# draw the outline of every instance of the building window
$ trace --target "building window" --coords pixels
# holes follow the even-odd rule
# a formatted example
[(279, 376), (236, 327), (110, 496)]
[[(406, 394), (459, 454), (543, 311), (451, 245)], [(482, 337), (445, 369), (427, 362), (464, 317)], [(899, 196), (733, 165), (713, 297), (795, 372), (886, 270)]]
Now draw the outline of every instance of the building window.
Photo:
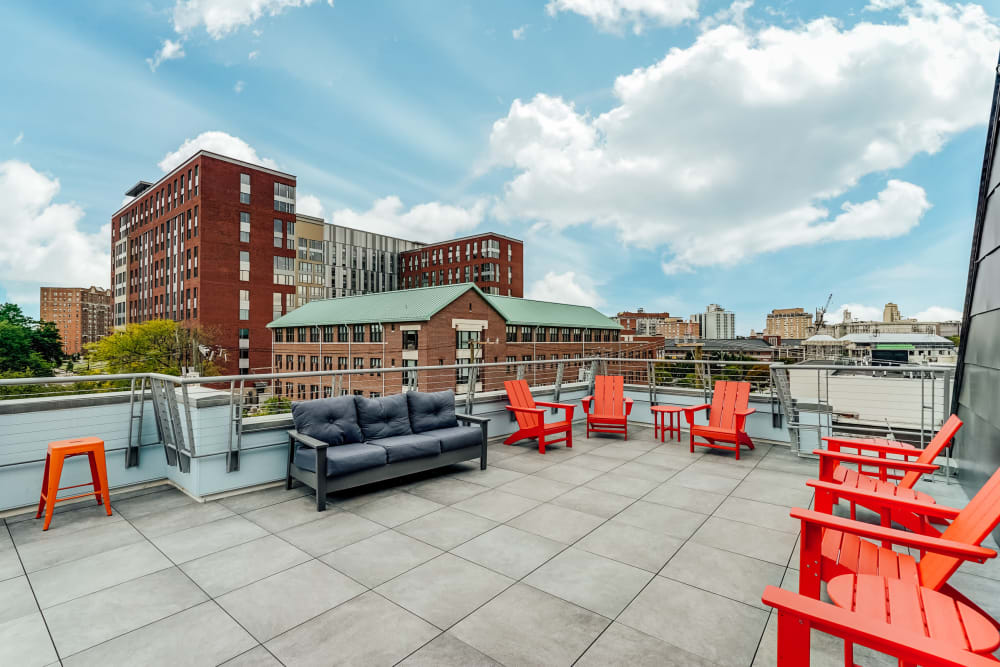
[(333, 360), (332, 356), (323, 356), (323, 371), (331, 371), (333, 368)]
[(363, 357), (355, 357), (353, 361), (354, 361), (353, 369), (362, 369), (364, 368)]
[(319, 356), (313, 355), (310, 358), (310, 371), (319, 371)]
[(333, 325), (325, 325), (323, 328), (323, 343), (330, 343), (334, 342)]
[(512, 325), (506, 325), (506, 342), (516, 342), (517, 332), (516, 326)]
[(283, 230), (283, 222), (279, 219), (274, 219), (274, 247), (278, 248), (282, 248), (284, 246), (282, 228)]
[(369, 337), (370, 342), (374, 343), (378, 343), (382, 342), (383, 338), (383, 326), (380, 324), (371, 324), (369, 327)]
[(522, 326), (521, 331), (521, 342), (532, 342), (533, 336), (533, 327), (526, 326)]
[(337, 326), (337, 336), (338, 342), (344, 343), (349, 342), (348, 333), (348, 329), (347, 325), (341, 325)]
[(572, 338), (573, 342), (582, 342), (582, 332), (580, 328), (574, 328), (572, 332)]
[(240, 212), (240, 242), (249, 242), (250, 238), (250, 214), (247, 212)]
[(240, 204), (250, 204), (250, 175), (242, 173), (240, 175)]
[(352, 342), (356, 343), (360, 343), (364, 342), (364, 325), (360, 324), (354, 324), (353, 327), (353, 335)]
[(316, 326), (312, 326), (309, 331), (310, 339), (309, 339), (311, 343), (316, 343), (320, 342), (320, 329)]
[(507, 362), (506, 370), (508, 373), (513, 372), (514, 368), (515, 367), (511, 364), (515, 364), (516, 360), (516, 356), (506, 356), (506, 364)]
[(310, 399), (315, 400), (319, 398), (319, 385), (310, 385)]
[(301, 371), (305, 371), (306, 358), (305, 355), (297, 355), (297, 370)]
[(473, 347), (475, 343), (480, 340), (480, 331), (456, 331), (456, 349), (469, 349)]
[(537, 336), (537, 342), (546, 342), (546, 333), (547, 329), (544, 327), (538, 327), (536, 332)]
[[(282, 370), (282, 355), (274, 355), (274, 364), (275, 370)], [(277, 388), (280, 389), (280, 384)]]
[(249, 320), (249, 290), (239, 290), (239, 320)]
[(285, 358), (286, 365), (286, 369), (290, 371), (293, 370), (294, 366), (293, 359), (293, 355), (286, 355), (286, 360)]
[(274, 342), (284, 342), (284, 329), (279, 327), (273, 330)]
[[(381, 358), (377, 357), (371, 357), (370, 360), (370, 364), (369, 368), (374, 369), (380, 369), (382, 366), (382, 362)], [(375, 375), (375, 373), (371, 373), (370, 375)]]
[(418, 330), (408, 330), (402, 332), (402, 350), (418, 350)]
[(337, 366), (337, 370), (346, 370), (348, 367), (348, 357), (338, 357)]
[(249, 272), (250, 264), (248, 251), (240, 251), (239, 266), (239, 277), (240, 281), (249, 281)]

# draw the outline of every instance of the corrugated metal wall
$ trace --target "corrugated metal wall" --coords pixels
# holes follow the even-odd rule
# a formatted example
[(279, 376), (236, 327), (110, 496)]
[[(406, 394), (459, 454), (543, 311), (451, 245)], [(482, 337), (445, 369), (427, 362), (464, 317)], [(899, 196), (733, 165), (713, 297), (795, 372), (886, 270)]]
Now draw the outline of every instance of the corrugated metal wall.
[[(1000, 183), (1000, 163), (997, 159), (998, 102), (999, 74), (995, 86), (982, 173), (978, 205), (974, 231), (955, 390), (953, 404), (964, 425), (958, 436), (957, 456), (962, 486), (970, 496), (977, 492), (984, 482), (1000, 468), (1000, 194), (996, 191)], [(1000, 527), (993, 534), (1000, 541)]]

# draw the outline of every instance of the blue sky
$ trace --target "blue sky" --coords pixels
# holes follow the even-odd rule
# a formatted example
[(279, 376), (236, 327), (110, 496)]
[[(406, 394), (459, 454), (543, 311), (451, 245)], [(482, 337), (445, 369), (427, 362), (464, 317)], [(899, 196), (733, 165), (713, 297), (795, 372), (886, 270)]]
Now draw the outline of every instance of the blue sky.
[(622, 10), (618, 0), (554, 0), (550, 2), (364, 2), (309, 0), (181, 0), (72, 3), (41, 1), (0, 5), (5, 104), (0, 105), (0, 231), (8, 241), (0, 252), (0, 295), (37, 314), (39, 284), (108, 284), (107, 224), (131, 183), (158, 178), (171, 153), (203, 145), (269, 161), (298, 176), (300, 209), (341, 223), (428, 240), (490, 229), (526, 240), (525, 280), (530, 296), (591, 304), (608, 313), (640, 306), (687, 317), (713, 301), (737, 312), (737, 332), (760, 329), (770, 308), (821, 305), (832, 291), (834, 304), (864, 314), (895, 300), (905, 315), (961, 310), (993, 77), (1000, 41), (1000, 1), (957, 7), (936, 0), (839, 2), (644, 0)]

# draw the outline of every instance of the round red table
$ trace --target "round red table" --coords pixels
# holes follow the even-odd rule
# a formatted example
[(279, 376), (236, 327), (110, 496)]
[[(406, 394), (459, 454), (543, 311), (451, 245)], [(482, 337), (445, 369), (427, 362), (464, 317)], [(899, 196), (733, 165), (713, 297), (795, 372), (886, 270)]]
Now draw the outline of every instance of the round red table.
[(988, 655), (1000, 646), (1000, 633), (988, 618), (965, 604), (937, 591), (920, 586), (915, 580), (892, 579), (877, 575), (858, 575), (848, 574), (832, 578), (827, 585), (827, 593), (834, 604), (844, 609), (873, 617), (908, 634), (915, 634), (951, 644), (962, 650)]
[[(683, 408), (674, 406), (660, 405), (655, 405), (650, 407), (653, 415), (654, 425), (654, 438), (659, 437), (662, 443), (667, 432), (672, 439), (675, 433), (677, 440), (681, 440), (681, 418), (680, 413), (683, 412)], [(676, 416), (676, 426), (673, 424)]]

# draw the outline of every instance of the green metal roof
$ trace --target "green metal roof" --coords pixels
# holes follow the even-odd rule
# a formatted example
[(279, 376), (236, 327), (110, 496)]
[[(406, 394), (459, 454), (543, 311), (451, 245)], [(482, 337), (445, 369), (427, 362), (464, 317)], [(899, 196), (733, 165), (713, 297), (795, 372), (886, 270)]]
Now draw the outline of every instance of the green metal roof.
[(411, 289), (312, 301), (277, 319), (268, 324), (269, 328), (334, 324), (425, 321), (470, 289), (484, 295), (473, 283), (459, 284)]
[(914, 345), (910, 344), (876, 344), (875, 349), (878, 350), (913, 350), (915, 349)]
[(510, 324), (518, 325), (589, 328), (622, 329), (617, 323), (590, 307), (484, 294), (474, 283), (457, 284), (377, 293), (310, 302), (267, 324), (269, 328), (377, 322), (398, 322), (425, 321), (466, 292), (472, 290), (479, 294)]
[(591, 307), (495, 295), (485, 295), (485, 299), (502, 315), (509, 324), (536, 326), (547, 326), (585, 328), (622, 329), (620, 325)]

